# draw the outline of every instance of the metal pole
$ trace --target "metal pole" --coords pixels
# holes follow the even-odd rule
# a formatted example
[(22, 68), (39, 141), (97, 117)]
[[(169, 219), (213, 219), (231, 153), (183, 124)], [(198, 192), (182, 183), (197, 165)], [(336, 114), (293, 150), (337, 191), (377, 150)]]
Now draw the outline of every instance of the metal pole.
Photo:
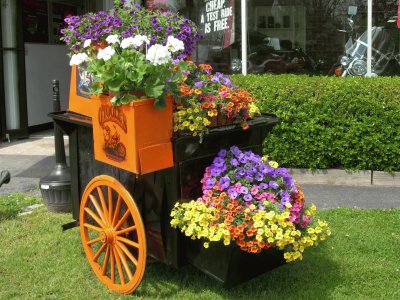
[(372, 75), (372, 4), (373, 6), (372, 0), (368, 0), (368, 12), (367, 31), (367, 39), (368, 37), (367, 46), (368, 44), (367, 52), (367, 70), (366, 77), (371, 77)]
[(245, 0), (241, 0), (241, 29), (242, 55), (242, 73), (243, 75), (247, 75), (247, 1)]
[[(54, 128), (55, 148), (56, 164), (66, 164), (65, 148), (64, 145), (63, 132), (61, 128), (54, 122)], [(55, 79), (53, 81), (53, 111), (58, 112), (56, 111), (60, 111), (60, 101), (59, 84), (59, 80)]]

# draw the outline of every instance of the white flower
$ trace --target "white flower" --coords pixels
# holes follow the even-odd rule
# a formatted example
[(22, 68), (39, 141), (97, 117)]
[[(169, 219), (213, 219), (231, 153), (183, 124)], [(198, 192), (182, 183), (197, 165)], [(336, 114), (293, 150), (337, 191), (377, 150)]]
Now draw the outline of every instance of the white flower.
[(121, 42), (121, 48), (123, 48), (124, 49), (129, 47), (133, 45), (133, 38), (131, 37), (130, 37), (123, 39)]
[(118, 40), (118, 35), (109, 35), (106, 39), (107, 43), (109, 44), (120, 43), (119, 38)]
[(86, 39), (83, 45), (84, 48), (86, 48), (90, 46), (91, 44), (91, 39), (87, 39), (87, 41)]
[(115, 50), (110, 46), (107, 47), (103, 49), (99, 49), (97, 56), (98, 59), (103, 59), (105, 61), (109, 60), (115, 53)]
[(152, 63), (154, 65), (161, 65), (166, 63), (170, 61), (171, 59), (171, 54), (169, 51), (167, 46), (164, 46), (159, 44), (155, 44), (149, 48), (147, 53), (146, 55), (146, 59)]
[(87, 54), (83, 53), (80, 53), (72, 55), (70, 62), (70, 66), (76, 65), (80, 65), (80, 64), (89, 60), (89, 58)]
[(177, 39), (176, 38), (172, 36), (168, 36), (167, 41), (167, 45), (166, 45), (171, 52), (174, 53), (179, 51), (184, 50), (184, 44), (181, 40)]
[(150, 42), (150, 41), (147, 36), (141, 35), (137, 35), (133, 37), (129, 37), (121, 41), (121, 47), (124, 49), (129, 47), (132, 46), (136, 48), (137, 48), (143, 45), (143, 43), (149, 44)]

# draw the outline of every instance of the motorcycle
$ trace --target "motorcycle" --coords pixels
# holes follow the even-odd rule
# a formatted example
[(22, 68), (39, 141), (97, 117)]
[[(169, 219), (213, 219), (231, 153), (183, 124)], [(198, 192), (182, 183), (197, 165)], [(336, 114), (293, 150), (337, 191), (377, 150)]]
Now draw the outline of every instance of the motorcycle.
[[(398, 31), (397, 29), (380, 26), (374, 26), (372, 29), (372, 72), (371, 76), (395, 75), (400, 73), (400, 56), (396, 42), (398, 43)], [(368, 39), (368, 33), (366, 30), (361, 36), (353, 41), (353, 36), (351, 35), (345, 46), (344, 55), (339, 58), (339, 62), (333, 67), (333, 73), (337, 76), (345, 77), (348, 76), (365, 76), (367, 73), (367, 61)], [(348, 22), (352, 31), (353, 31), (353, 22)], [(348, 21), (352, 21), (350, 17)]]
[[(247, 62), (247, 73), (258, 74), (269, 73), (278, 74), (289, 73), (312, 74), (316, 72), (317, 64), (299, 48), (292, 48), (290, 41), (283, 41), (276, 38), (265, 37), (257, 39), (264, 42), (263, 43), (255, 46), (252, 52), (248, 55)], [(235, 73), (240, 72), (242, 66), (240, 59), (236, 58), (231, 61), (231, 70)]]

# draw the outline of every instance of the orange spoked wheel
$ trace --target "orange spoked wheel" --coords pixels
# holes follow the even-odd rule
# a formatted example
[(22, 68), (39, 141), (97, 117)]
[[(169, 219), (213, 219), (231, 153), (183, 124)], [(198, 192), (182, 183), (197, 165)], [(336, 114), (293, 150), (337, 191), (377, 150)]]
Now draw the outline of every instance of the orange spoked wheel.
[(147, 253), (144, 226), (138, 209), (130, 194), (119, 181), (110, 176), (102, 175), (92, 179), (87, 186), (82, 197), (80, 208), (80, 231), (83, 247), (89, 262), (98, 279), (110, 289), (119, 293), (128, 294), (133, 292), (141, 282), (145, 269)]

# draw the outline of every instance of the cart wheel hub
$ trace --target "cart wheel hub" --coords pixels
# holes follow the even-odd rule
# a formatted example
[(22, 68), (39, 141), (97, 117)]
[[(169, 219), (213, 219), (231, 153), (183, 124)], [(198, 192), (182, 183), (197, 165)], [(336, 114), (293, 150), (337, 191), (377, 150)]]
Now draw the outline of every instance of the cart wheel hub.
[(102, 243), (112, 244), (114, 242), (115, 238), (115, 231), (111, 228), (106, 228), (103, 232), (102, 231), (100, 235)]

